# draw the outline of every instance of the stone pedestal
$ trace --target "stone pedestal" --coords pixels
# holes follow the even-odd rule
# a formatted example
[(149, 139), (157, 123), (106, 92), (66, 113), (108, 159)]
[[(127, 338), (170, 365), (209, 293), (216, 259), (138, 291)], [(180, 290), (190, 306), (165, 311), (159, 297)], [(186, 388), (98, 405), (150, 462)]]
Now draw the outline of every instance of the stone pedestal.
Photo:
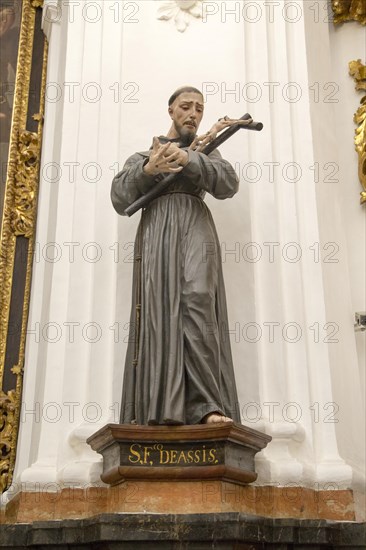
[(235, 423), (219, 423), (221, 424), (182, 426), (144, 426), (109, 424), (87, 439), (92, 449), (103, 455), (103, 471), (101, 479), (112, 486), (128, 480), (175, 481), (186, 480), (216, 480), (230, 482), (241, 485), (255, 481), (257, 477), (254, 466), (254, 455), (267, 445), (272, 438), (262, 433)]
[(145, 426), (108, 424), (86, 439), (91, 448), (103, 456), (103, 467), (101, 480), (110, 486), (89, 486), (82, 488), (66, 487), (55, 493), (22, 492), (14, 497), (6, 509), (3, 520), (8, 524), (30, 523), (41, 520), (47, 522), (81, 519), (99, 518), (105, 515), (118, 517), (135, 515), (139, 526), (145, 522), (148, 514), (171, 518), (175, 515), (191, 519), (195, 514), (221, 518), (229, 514), (240, 514), (265, 518), (319, 519), (351, 521), (356, 519), (352, 491), (317, 491), (299, 486), (282, 487), (250, 485), (257, 477), (254, 460), (256, 453), (265, 448), (271, 440), (269, 436), (234, 422), (208, 425), (178, 426)]

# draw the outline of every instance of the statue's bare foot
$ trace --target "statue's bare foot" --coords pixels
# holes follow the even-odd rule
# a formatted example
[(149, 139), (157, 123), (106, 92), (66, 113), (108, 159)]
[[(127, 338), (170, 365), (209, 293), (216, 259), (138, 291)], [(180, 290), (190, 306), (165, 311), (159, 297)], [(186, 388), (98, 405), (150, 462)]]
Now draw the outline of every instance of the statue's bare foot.
[(202, 423), (207, 424), (216, 423), (229, 422), (233, 422), (233, 420), (232, 419), (221, 414), (216, 412), (212, 412), (214, 413), (210, 413), (207, 415), (202, 419)]

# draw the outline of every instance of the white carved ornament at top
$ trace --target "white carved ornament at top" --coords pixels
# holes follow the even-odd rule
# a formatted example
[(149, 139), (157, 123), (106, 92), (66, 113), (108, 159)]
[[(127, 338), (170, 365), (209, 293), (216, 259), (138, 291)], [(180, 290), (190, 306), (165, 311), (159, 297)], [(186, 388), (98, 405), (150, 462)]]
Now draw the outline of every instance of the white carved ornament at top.
[(192, 17), (198, 18), (202, 18), (202, 0), (172, 0), (163, 2), (161, 6), (158, 9), (158, 20), (168, 20), (173, 19), (178, 31), (184, 32), (190, 23)]

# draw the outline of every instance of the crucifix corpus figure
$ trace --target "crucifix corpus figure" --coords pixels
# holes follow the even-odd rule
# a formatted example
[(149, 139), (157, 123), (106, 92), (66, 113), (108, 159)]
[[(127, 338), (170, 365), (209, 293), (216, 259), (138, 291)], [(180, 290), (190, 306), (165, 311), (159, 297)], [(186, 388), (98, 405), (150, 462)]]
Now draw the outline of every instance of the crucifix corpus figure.
[(136, 237), (130, 334), (125, 365), (120, 423), (135, 423), (141, 425), (176, 425), (240, 421), (240, 416), (228, 330), (227, 310), (219, 242), (211, 214), (203, 199), (206, 191), (218, 199), (231, 198), (238, 190), (238, 178), (231, 164), (223, 159), (217, 148), (207, 155), (201, 152), (202, 148), (216, 137), (217, 132), (233, 123), (233, 119), (223, 118), (208, 132), (200, 137), (197, 133), (204, 111), (204, 100), (200, 91), (192, 87), (182, 87), (175, 91), (168, 101), (168, 111), (172, 124), (166, 136), (154, 137), (149, 151), (135, 153), (128, 158), (121, 172), (113, 178), (111, 194), (113, 206), (119, 214), (124, 215), (127, 208), (169, 174), (176, 174), (174, 180), (166, 190), (143, 209)]

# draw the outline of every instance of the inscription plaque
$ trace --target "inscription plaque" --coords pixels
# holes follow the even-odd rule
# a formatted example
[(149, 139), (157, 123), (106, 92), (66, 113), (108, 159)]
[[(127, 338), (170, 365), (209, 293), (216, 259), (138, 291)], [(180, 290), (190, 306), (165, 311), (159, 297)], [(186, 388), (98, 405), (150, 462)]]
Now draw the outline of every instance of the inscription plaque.
[[(223, 449), (212, 447), (208, 447), (205, 445), (197, 445), (183, 448), (177, 446), (165, 445), (161, 443), (157, 443), (153, 445), (142, 445), (139, 443), (134, 443), (128, 447), (126, 445), (126, 451), (121, 445), (121, 464), (129, 465), (134, 464), (155, 466), (158, 465), (165, 465), (169, 466), (176, 465), (184, 466), (189, 465), (200, 465), (217, 464), (223, 462)], [(218, 454), (221, 450), (220, 459)]]

